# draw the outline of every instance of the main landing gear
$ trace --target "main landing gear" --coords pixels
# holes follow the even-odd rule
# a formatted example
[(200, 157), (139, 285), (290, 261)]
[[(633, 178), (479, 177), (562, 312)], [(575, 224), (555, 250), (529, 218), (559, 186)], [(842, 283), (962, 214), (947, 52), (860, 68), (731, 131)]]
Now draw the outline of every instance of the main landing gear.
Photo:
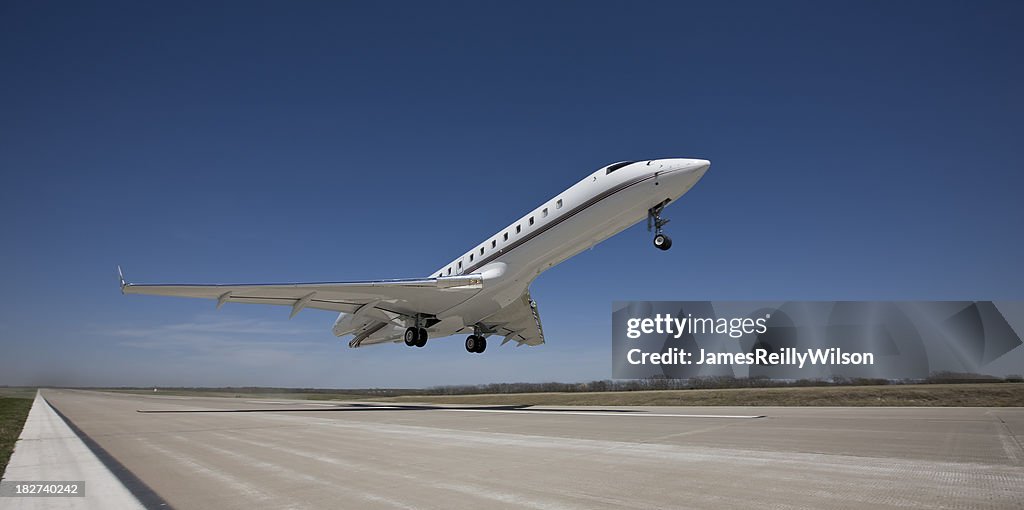
[(480, 335), (475, 335), (475, 334), (467, 337), (465, 344), (466, 352), (475, 353), (483, 353), (486, 348), (487, 343), (486, 338)]
[(668, 250), (672, 245), (672, 239), (663, 233), (661, 228), (671, 220), (661, 218), (661, 213), (669, 201), (667, 198), (666, 200), (654, 207), (648, 210), (647, 225), (649, 232), (653, 227), (655, 234), (653, 241), (654, 246), (661, 250)]
[(478, 324), (473, 326), (473, 334), (467, 337), (465, 345), (467, 352), (480, 354), (485, 351), (487, 343), (483, 333), (492, 331), (483, 325)]
[(426, 329), (421, 327), (409, 327), (404, 334), (404, 340), (406, 345), (412, 347), (424, 347), (428, 338), (428, 334)]

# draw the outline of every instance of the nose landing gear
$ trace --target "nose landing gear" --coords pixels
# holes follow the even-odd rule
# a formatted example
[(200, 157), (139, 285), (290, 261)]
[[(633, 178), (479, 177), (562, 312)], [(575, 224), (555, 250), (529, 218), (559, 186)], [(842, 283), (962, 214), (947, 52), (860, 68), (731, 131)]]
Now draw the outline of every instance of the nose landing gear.
[(661, 218), (661, 213), (670, 200), (667, 199), (656, 206), (648, 210), (647, 225), (649, 231), (654, 230), (655, 234), (653, 242), (654, 246), (661, 250), (668, 250), (672, 245), (672, 239), (662, 232), (662, 227), (671, 220)]

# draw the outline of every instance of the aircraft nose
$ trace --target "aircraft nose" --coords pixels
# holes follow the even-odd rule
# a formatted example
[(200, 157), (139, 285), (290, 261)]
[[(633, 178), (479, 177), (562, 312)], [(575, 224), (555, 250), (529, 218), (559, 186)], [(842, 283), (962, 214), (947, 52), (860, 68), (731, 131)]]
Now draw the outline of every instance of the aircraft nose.
[(675, 159), (663, 160), (666, 169), (670, 171), (682, 171), (686, 173), (691, 173), (696, 172), (702, 175), (710, 166), (710, 161), (703, 159), (689, 159), (679, 158)]
[(705, 172), (709, 169), (711, 163), (707, 160), (700, 159), (696, 159), (691, 161), (691, 169), (700, 176), (703, 176)]
[(674, 171), (678, 171), (683, 174), (696, 174), (698, 178), (702, 177), (710, 166), (710, 161), (702, 159), (681, 159), (672, 160), (668, 167)]
[(684, 193), (697, 182), (702, 179), (705, 173), (710, 166), (710, 161), (702, 159), (695, 159), (675, 158), (677, 159), (662, 160), (660, 165), (661, 169), (654, 174), (661, 183), (666, 184), (673, 189), (678, 190), (680, 194)]

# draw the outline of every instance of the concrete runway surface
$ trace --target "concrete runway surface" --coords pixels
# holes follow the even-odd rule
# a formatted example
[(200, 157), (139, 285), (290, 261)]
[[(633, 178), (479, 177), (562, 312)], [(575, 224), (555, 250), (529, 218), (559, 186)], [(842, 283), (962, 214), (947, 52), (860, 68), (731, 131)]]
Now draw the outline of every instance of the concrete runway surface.
[(119, 394), (65, 390), (43, 390), (44, 398), (116, 466), (113, 470), (148, 507), (164, 503), (174, 508), (571, 508), (1024, 508), (1024, 408), (978, 408), (580, 407), (516, 409), (505, 406), (431, 406)]

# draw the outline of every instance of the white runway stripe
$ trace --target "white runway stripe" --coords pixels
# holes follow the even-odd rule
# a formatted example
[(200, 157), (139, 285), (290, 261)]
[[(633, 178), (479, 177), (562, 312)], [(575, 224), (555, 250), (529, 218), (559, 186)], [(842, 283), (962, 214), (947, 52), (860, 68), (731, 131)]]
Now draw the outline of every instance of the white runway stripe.
[(247, 403), (282, 405), (311, 406), (334, 407), (340, 404), (317, 403), (298, 401), (272, 401), (252, 400), (248, 400)]
[(73, 509), (142, 509), (143, 505), (139, 501), (85, 444), (52, 408), (38, 392), (18, 440), (3, 477), (4, 481), (85, 481), (85, 497), (0, 497), (0, 509), (17, 509), (22, 510), (58, 508)]
[(446, 411), (488, 413), (536, 414), (561, 415), (602, 416), (656, 417), (687, 418), (708, 418), (731, 419), (750, 419), (763, 418), (763, 415), (722, 415), (700, 414), (678, 414), (656, 413), (632, 412), (585, 411), (561, 411), (539, 410), (490, 409), (452, 408), (440, 408), (437, 410)]

